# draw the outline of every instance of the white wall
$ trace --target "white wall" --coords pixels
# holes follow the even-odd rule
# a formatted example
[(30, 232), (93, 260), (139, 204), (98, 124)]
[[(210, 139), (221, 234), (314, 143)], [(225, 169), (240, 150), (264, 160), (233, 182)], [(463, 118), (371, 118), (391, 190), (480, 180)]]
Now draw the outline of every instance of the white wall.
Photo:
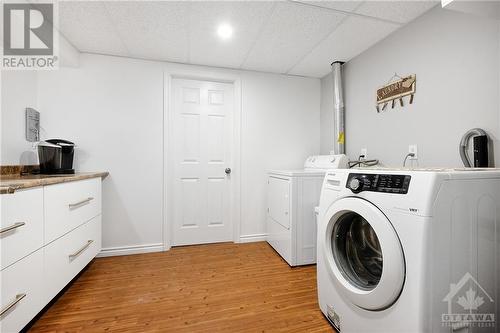
[(320, 139), (319, 135), (320, 83), (318, 79), (311, 79), (288, 76), (246, 72), (242, 72), (242, 205), (241, 213), (242, 217), (242, 235), (262, 235), (265, 231), (265, 220), (267, 205), (266, 184), (266, 171), (270, 169), (279, 169), (302, 168), (307, 156), (319, 153)]
[(241, 171), (242, 177), (241, 214), (242, 218), (241, 233), (243, 238), (265, 234), (266, 191), (266, 170), (274, 168), (300, 168), (307, 155), (319, 153), (319, 139), (320, 81), (315, 79), (240, 71), (232, 71), (93, 55), (81, 54), (79, 68), (68, 68), (53, 72), (40, 72), (38, 83), (38, 104), (48, 136), (66, 138), (76, 142), (78, 146), (75, 165), (79, 171), (106, 170), (111, 172), (103, 187), (103, 248), (141, 246), (159, 247), (162, 242), (163, 158), (163, 71), (189, 70), (212, 77), (218, 73), (232, 73), (240, 76), (242, 87)]
[[(496, 151), (496, 165), (500, 167), (500, 130), (499, 75), (500, 69), (499, 40), (499, 22), (437, 8), (432, 10), (347, 63), (344, 68), (346, 114), (346, 148), (351, 158), (357, 158), (361, 148), (367, 148), (369, 157), (380, 159), (385, 166), (400, 167), (410, 144), (418, 144), (420, 166), (439, 166), (458, 167), (462, 166), (458, 151), (458, 146), (461, 136), (469, 129), (476, 127), (484, 128), (493, 138)], [(414, 104), (377, 114), (375, 108), (375, 93), (377, 88), (387, 82), (395, 72), (404, 75), (417, 74), (417, 88)], [(326, 76), (322, 81), (322, 90), (330, 93), (322, 96), (322, 100), (331, 99), (331, 82)], [(331, 140), (331, 121), (321, 136), (323, 140)], [(322, 109), (322, 119), (333, 110)], [(322, 147), (331, 143), (322, 141)]]
[[(25, 140), (25, 109), (29, 107), (37, 109), (38, 97), (38, 72), (29, 70), (17, 71), (8, 71), (0, 71), (0, 78), (1, 92), (0, 97), (1, 101), (0, 105), (1, 123), (0, 135), (1, 139), (0, 160), (0, 165), (31, 165), (38, 164), (37, 147)], [(78, 67), (80, 52), (62, 35), (56, 31), (59, 43), (56, 46), (56, 54), (58, 55), (60, 67)], [(45, 134), (42, 127), (41, 132), (42, 140)]]
[(30, 107), (37, 109), (37, 72), (33, 71), (0, 71), (1, 91), (1, 148), (0, 152), (1, 157), (0, 162), (1, 165), (23, 165), (38, 164), (38, 159), (36, 151), (31, 144), (25, 140), (25, 108)]
[(107, 57), (81, 55), (79, 68), (70, 68), (49, 72), (40, 72), (39, 76), (38, 103), (44, 126), (49, 137), (64, 138), (76, 142), (75, 168), (80, 171), (110, 171), (110, 176), (103, 184), (103, 248), (135, 245), (156, 246), (162, 243), (162, 205), (163, 187), (162, 183), (163, 87), (163, 75), (160, 64)]

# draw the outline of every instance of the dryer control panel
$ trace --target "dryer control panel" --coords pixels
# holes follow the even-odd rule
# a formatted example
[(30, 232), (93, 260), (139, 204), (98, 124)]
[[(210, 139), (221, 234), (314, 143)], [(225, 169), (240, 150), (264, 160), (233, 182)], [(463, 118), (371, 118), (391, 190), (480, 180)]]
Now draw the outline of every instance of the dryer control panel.
[(359, 193), (363, 191), (381, 192), (399, 194), (407, 194), (408, 192), (411, 176), (407, 175), (374, 174), (350, 173), (347, 180), (346, 187), (354, 193)]

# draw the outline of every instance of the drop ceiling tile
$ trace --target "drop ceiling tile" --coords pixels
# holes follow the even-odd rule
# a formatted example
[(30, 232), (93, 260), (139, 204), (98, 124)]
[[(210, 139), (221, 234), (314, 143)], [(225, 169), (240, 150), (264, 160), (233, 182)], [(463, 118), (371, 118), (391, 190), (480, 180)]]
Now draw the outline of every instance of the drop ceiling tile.
[(77, 1), (61, 1), (59, 4), (59, 30), (79, 51), (118, 55), (128, 55), (127, 49), (122, 42), (107, 14), (104, 6), (102, 2)]
[(440, 2), (436, 1), (422, 1), (367, 1), (363, 4), (355, 11), (356, 13), (370, 16), (401, 23), (408, 23), (438, 4)]
[(335, 12), (301, 4), (280, 2), (276, 6), (271, 16), (262, 31), (247, 59), (241, 67), (245, 69), (279, 73), (284, 73), (297, 63), (301, 58), (307, 54), (339, 25), (346, 16)]
[(335, 31), (289, 72), (289, 74), (318, 77), (322, 77), (330, 72), (330, 64), (334, 61), (347, 61), (358, 55), (400, 27), (400, 25), (373, 20), (373, 19), (351, 16), (342, 23)]
[(133, 57), (161, 60), (167, 60), (177, 62), (188, 62), (188, 28), (189, 4), (175, 1), (114, 1), (104, 3), (110, 18), (121, 39)]
[[(241, 65), (256, 39), (262, 26), (272, 12), (275, 3), (268, 1), (202, 1), (200, 2), (190, 2), (190, 63), (215, 66), (237, 68)], [(216, 31), (219, 24), (224, 23), (230, 24), (233, 28), (233, 37), (229, 40), (223, 41), (217, 35)]]
[(340, 11), (351, 12), (353, 11), (363, 3), (363, 1), (342, 1), (330, 0), (310, 1), (306, 1), (300, 0), (296, 2), (300, 2), (329, 9), (340, 10)]

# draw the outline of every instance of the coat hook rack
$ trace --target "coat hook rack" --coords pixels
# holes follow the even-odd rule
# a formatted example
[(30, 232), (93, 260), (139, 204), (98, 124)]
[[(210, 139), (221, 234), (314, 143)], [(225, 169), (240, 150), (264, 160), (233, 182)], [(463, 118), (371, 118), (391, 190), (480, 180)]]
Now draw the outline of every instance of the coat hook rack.
[(401, 107), (404, 107), (403, 97), (410, 96), (409, 100), (409, 104), (413, 104), (415, 91), (416, 91), (416, 75), (414, 74), (405, 77), (401, 77), (398, 73), (394, 73), (394, 74), (385, 85), (378, 89), (376, 95), (376, 107), (377, 113), (384, 111), (389, 103), (391, 103), (391, 109), (394, 109), (395, 105), (398, 100)]

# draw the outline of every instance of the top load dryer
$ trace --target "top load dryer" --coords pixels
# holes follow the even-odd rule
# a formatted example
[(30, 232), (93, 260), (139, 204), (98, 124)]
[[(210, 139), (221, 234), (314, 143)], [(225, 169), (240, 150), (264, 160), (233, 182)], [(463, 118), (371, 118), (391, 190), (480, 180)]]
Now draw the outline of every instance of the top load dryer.
[(308, 157), (304, 164), (304, 169), (296, 170), (273, 170), (268, 172), (268, 200), (267, 225), (267, 241), (285, 260), (291, 266), (316, 264), (316, 221), (314, 209), (319, 203), (321, 187), (325, 174), (328, 170), (347, 167), (348, 160), (345, 155), (319, 155)]

